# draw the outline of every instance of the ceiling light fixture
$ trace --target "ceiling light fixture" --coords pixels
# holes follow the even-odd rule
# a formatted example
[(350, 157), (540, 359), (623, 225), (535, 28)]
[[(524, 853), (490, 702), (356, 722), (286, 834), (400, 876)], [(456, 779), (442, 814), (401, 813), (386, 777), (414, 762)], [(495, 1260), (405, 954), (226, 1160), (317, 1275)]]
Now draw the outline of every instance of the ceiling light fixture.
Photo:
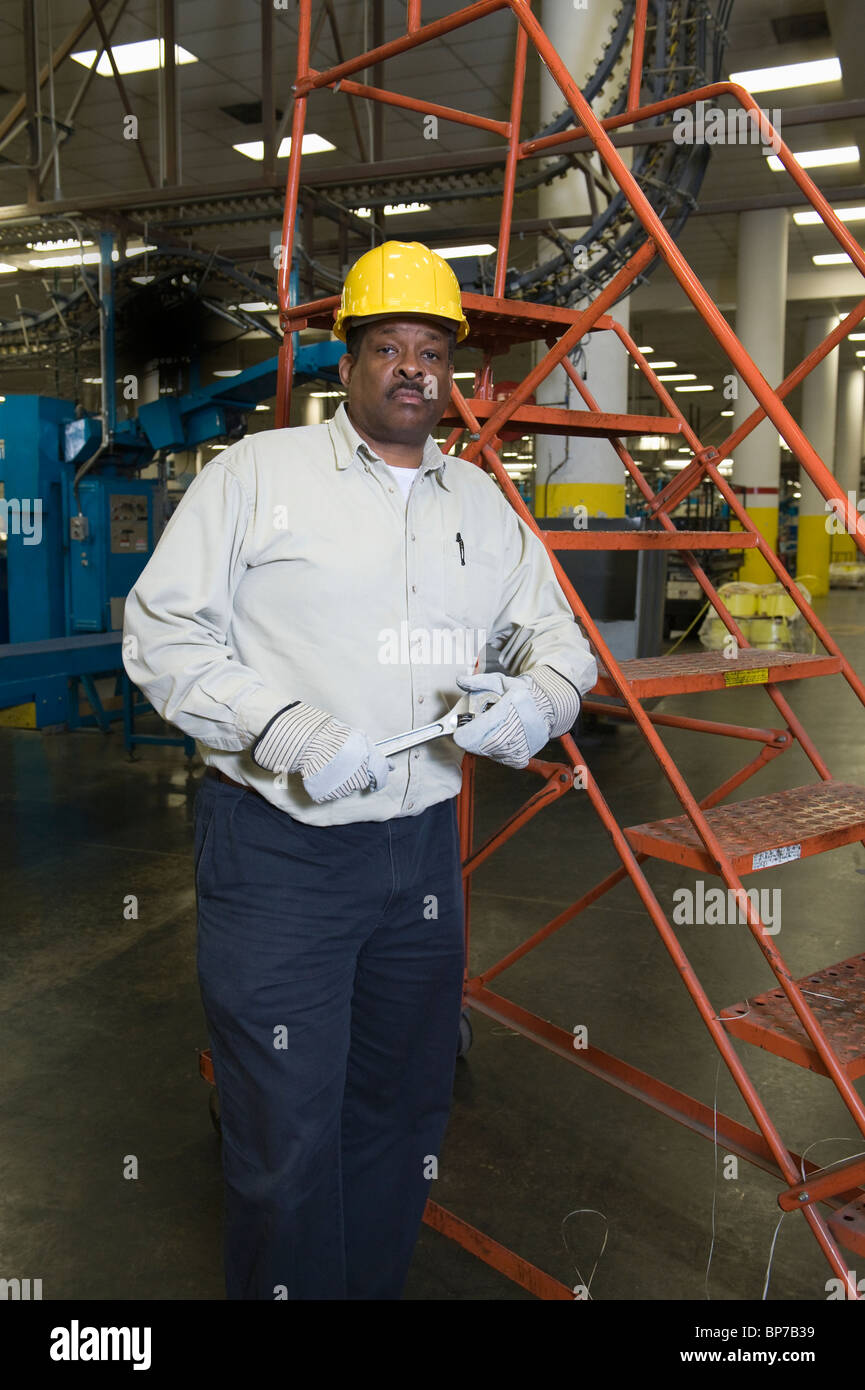
[[(858, 145), (840, 147), (807, 151), (793, 151), (794, 156), (802, 168), (811, 168), (833, 166), (859, 162), (860, 154)], [(784, 166), (781, 161), (775, 154), (767, 156), (767, 161), (771, 170), (780, 172), (784, 170)]]
[(431, 248), (438, 255), (446, 259), (456, 259), (464, 257), (489, 255), (496, 251), (496, 247), (487, 242), (463, 246), (435, 247)]
[[(842, 222), (856, 222), (865, 220), (865, 206), (859, 205), (847, 208), (833, 208), (834, 212)], [(811, 210), (794, 213), (794, 222), (798, 225), (824, 225), (823, 220), (815, 210)]]
[[(430, 211), (430, 205), (418, 202), (410, 203), (388, 204), (381, 210), (385, 216), (395, 216)], [(367, 207), (353, 209), (355, 216), (368, 219), (372, 216), (372, 210)]]
[(745, 87), (751, 93), (783, 90), (840, 81), (842, 77), (840, 61), (837, 57), (773, 66), (730, 74), (730, 81)]
[[(155, 70), (164, 66), (164, 40), (159, 37), (130, 43), (111, 45), (118, 72), (124, 74)], [(88, 68), (92, 68), (100, 50), (87, 50), (69, 55), (73, 60)], [(184, 65), (197, 62), (197, 57), (179, 45), (175, 44), (175, 64)], [(114, 73), (107, 53), (103, 52), (96, 68), (96, 74), (110, 77)]]
[[(335, 150), (336, 146), (314, 132), (310, 132), (303, 135), (302, 140), (302, 155), (327, 152)], [(251, 159), (258, 161), (264, 161), (264, 140), (249, 141), (231, 145), (233, 149)], [(281, 141), (276, 157), (281, 159), (288, 158), (291, 152), (291, 136), (285, 138)]]
[(83, 242), (73, 238), (32, 242), (26, 242), (27, 249), (32, 251), (43, 252), (79, 249), (83, 246), (94, 246), (93, 241), (85, 239)]

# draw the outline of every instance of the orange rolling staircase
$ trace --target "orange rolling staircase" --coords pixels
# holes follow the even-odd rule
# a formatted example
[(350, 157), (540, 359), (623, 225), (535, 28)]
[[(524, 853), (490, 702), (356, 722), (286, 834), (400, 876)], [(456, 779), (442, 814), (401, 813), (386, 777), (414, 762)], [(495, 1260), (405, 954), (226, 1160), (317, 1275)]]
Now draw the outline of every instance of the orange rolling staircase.
[[(764, 130), (790, 176), (863, 275), (865, 254), (742, 87), (723, 82), (643, 107), (640, 100), (647, 2), (638, 0), (627, 110), (603, 122), (596, 117), (553, 48), (527, 0), (481, 0), (424, 25), (420, 0), (409, 0), (405, 33), (323, 72), (310, 67), (312, 0), (300, 0), (297, 67), (279, 289), (283, 338), (276, 424), (288, 423), (292, 372), (292, 333), (307, 326), (331, 328), (337, 296), (297, 306), (290, 303), (289, 274), (301, 184), (301, 150), (308, 103), (317, 91), (335, 91), (499, 133), (505, 141), (504, 188), (493, 294), (463, 296), (473, 344), (485, 354), (470, 397), (455, 388), (444, 419), (452, 431), (446, 447), (492, 473), (509, 501), (545, 544), (568, 600), (599, 661), (599, 681), (582, 708), (635, 725), (654, 756), (683, 814), (641, 825), (620, 826), (571, 734), (561, 738), (559, 761), (531, 760), (542, 786), (480, 846), (473, 832), (473, 759), (466, 759), (459, 815), (464, 858), (467, 948), (472, 874), (530, 820), (559, 797), (584, 791), (617, 853), (621, 865), (504, 957), (466, 978), (466, 1004), (774, 1175), (782, 1210), (800, 1210), (834, 1274), (857, 1296), (842, 1247), (865, 1255), (865, 1164), (849, 1159), (821, 1172), (788, 1147), (732, 1042), (749, 1042), (826, 1076), (865, 1137), (865, 1105), (852, 1082), (865, 1071), (865, 956), (822, 968), (796, 980), (744, 890), (743, 876), (865, 839), (865, 788), (837, 782), (784, 693), (790, 682), (840, 674), (865, 706), (865, 687), (749, 517), (719, 467), (741, 441), (767, 416), (865, 551), (856, 512), (783, 403), (790, 392), (865, 316), (865, 298), (782, 384), (767, 383), (686, 261), (609, 137), (609, 130), (646, 121), (701, 101), (733, 100)], [(575, 1048), (572, 1032), (525, 1010), (490, 987), (499, 975), (572, 921), (625, 878), (630, 879), (755, 1123), (747, 1126), (597, 1047)], [(645, 231), (645, 239), (594, 300), (581, 310), (542, 305), (504, 298), (517, 165), (577, 138), (588, 138)], [(567, 549), (676, 549), (726, 628), (730, 654), (704, 652), (617, 662), (556, 557)], [(720, 448), (705, 448), (626, 330), (607, 315), (658, 254), (759, 404)], [(644, 499), (645, 530), (541, 532), (500, 461), (501, 431), (513, 425), (521, 432), (605, 436)], [(499, 11), (509, 11), (515, 25), (514, 74), (509, 121), (500, 123), (352, 80), (360, 72)], [(709, 999), (648, 879), (646, 861), (658, 858), (713, 874), (745, 904), (745, 924), (776, 982), (764, 995), (720, 1008)], [(720, 548), (757, 548), (824, 648), (812, 655), (752, 649), (703, 568), (701, 553)], [(568, 357), (587, 333), (614, 333), (659, 401), (655, 415), (608, 414), (600, 410)], [(661, 738), (665, 727), (731, 738), (743, 743), (748, 760), (709, 794), (697, 800)], [(425, 1220), (540, 1297), (572, 1300), (574, 1291), (454, 1214), (430, 1201)], [(775, 711), (772, 726), (760, 728), (643, 708), (643, 700), (742, 686), (762, 685)], [(545, 63), (576, 117), (576, 128), (529, 142), (520, 138), (525, 63), (532, 51)], [(678, 435), (691, 450), (693, 461), (656, 495), (625, 446), (630, 435)], [(706, 478), (712, 482), (742, 530), (733, 532), (678, 531), (671, 513)], [(814, 768), (810, 784), (729, 804), (728, 798), (767, 765), (797, 744)], [(506, 399), (495, 399), (493, 360), (517, 341), (544, 344), (545, 355)], [(569, 410), (535, 405), (534, 389), (559, 363), (573, 380), (585, 408)]]

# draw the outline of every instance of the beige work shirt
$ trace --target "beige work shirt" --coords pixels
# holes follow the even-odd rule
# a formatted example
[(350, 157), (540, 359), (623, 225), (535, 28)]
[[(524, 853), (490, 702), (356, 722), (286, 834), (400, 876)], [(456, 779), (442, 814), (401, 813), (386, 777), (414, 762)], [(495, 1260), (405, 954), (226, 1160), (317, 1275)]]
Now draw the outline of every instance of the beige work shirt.
[(278, 776), (256, 766), (249, 749), (270, 719), (292, 701), (302, 700), (361, 730), (375, 741), (430, 723), (455, 706), (460, 698), (456, 676), (491, 667), (516, 675), (549, 664), (584, 693), (597, 682), (597, 666), (552, 570), (545, 548), (480, 467), (443, 453), (429, 437), (406, 501), (386, 465), (355, 432), (343, 402), (328, 423), (256, 433), (237, 442), (208, 464), (189, 486), (126, 602), (123, 650), (127, 674), (165, 719), (196, 740), (203, 761), (260, 792), (275, 806), (306, 823), (324, 825), (415, 815), (460, 791), (462, 751), (448, 735), (390, 758), (395, 765), (385, 786), (318, 805), (308, 797), (299, 774)]

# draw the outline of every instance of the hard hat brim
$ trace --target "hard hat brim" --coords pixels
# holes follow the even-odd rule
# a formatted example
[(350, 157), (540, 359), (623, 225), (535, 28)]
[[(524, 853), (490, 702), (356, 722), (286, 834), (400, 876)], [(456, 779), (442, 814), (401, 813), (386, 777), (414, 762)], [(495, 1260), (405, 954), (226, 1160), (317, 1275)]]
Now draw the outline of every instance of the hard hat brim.
[[(458, 320), (420, 311), (396, 310), (368, 315), (348, 317), (344, 319), (341, 325), (341, 331), (337, 332), (337, 336), (344, 341), (347, 330), (353, 327), (362, 326), (387, 319), (415, 319), (428, 321), (454, 332), (458, 342), (460, 338), (460, 331), (464, 326), (462, 322)], [(466, 336), (468, 330), (466, 326), (462, 336)]]

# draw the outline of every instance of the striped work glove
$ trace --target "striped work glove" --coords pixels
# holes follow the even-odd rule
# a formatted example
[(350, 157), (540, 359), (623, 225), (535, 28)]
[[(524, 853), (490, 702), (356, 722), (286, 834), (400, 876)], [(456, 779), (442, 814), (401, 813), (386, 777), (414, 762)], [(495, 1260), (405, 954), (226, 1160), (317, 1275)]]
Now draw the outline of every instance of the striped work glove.
[[(469, 709), (476, 717), (453, 732), (454, 741), (467, 752), (488, 757), (512, 768), (523, 768), (551, 739), (569, 731), (576, 720), (580, 705), (579, 693), (571, 683), (548, 666), (538, 666), (528, 673), (514, 677), (494, 673), (457, 677), (457, 685), (470, 694)], [(484, 708), (492, 697), (495, 701), (490, 708)]]
[(391, 766), (361, 730), (352, 728), (316, 707), (297, 701), (278, 713), (268, 724), (251, 749), (253, 762), (272, 773), (299, 772), (306, 792), (316, 802), (330, 801), (366, 789), (379, 790), (385, 785)]

